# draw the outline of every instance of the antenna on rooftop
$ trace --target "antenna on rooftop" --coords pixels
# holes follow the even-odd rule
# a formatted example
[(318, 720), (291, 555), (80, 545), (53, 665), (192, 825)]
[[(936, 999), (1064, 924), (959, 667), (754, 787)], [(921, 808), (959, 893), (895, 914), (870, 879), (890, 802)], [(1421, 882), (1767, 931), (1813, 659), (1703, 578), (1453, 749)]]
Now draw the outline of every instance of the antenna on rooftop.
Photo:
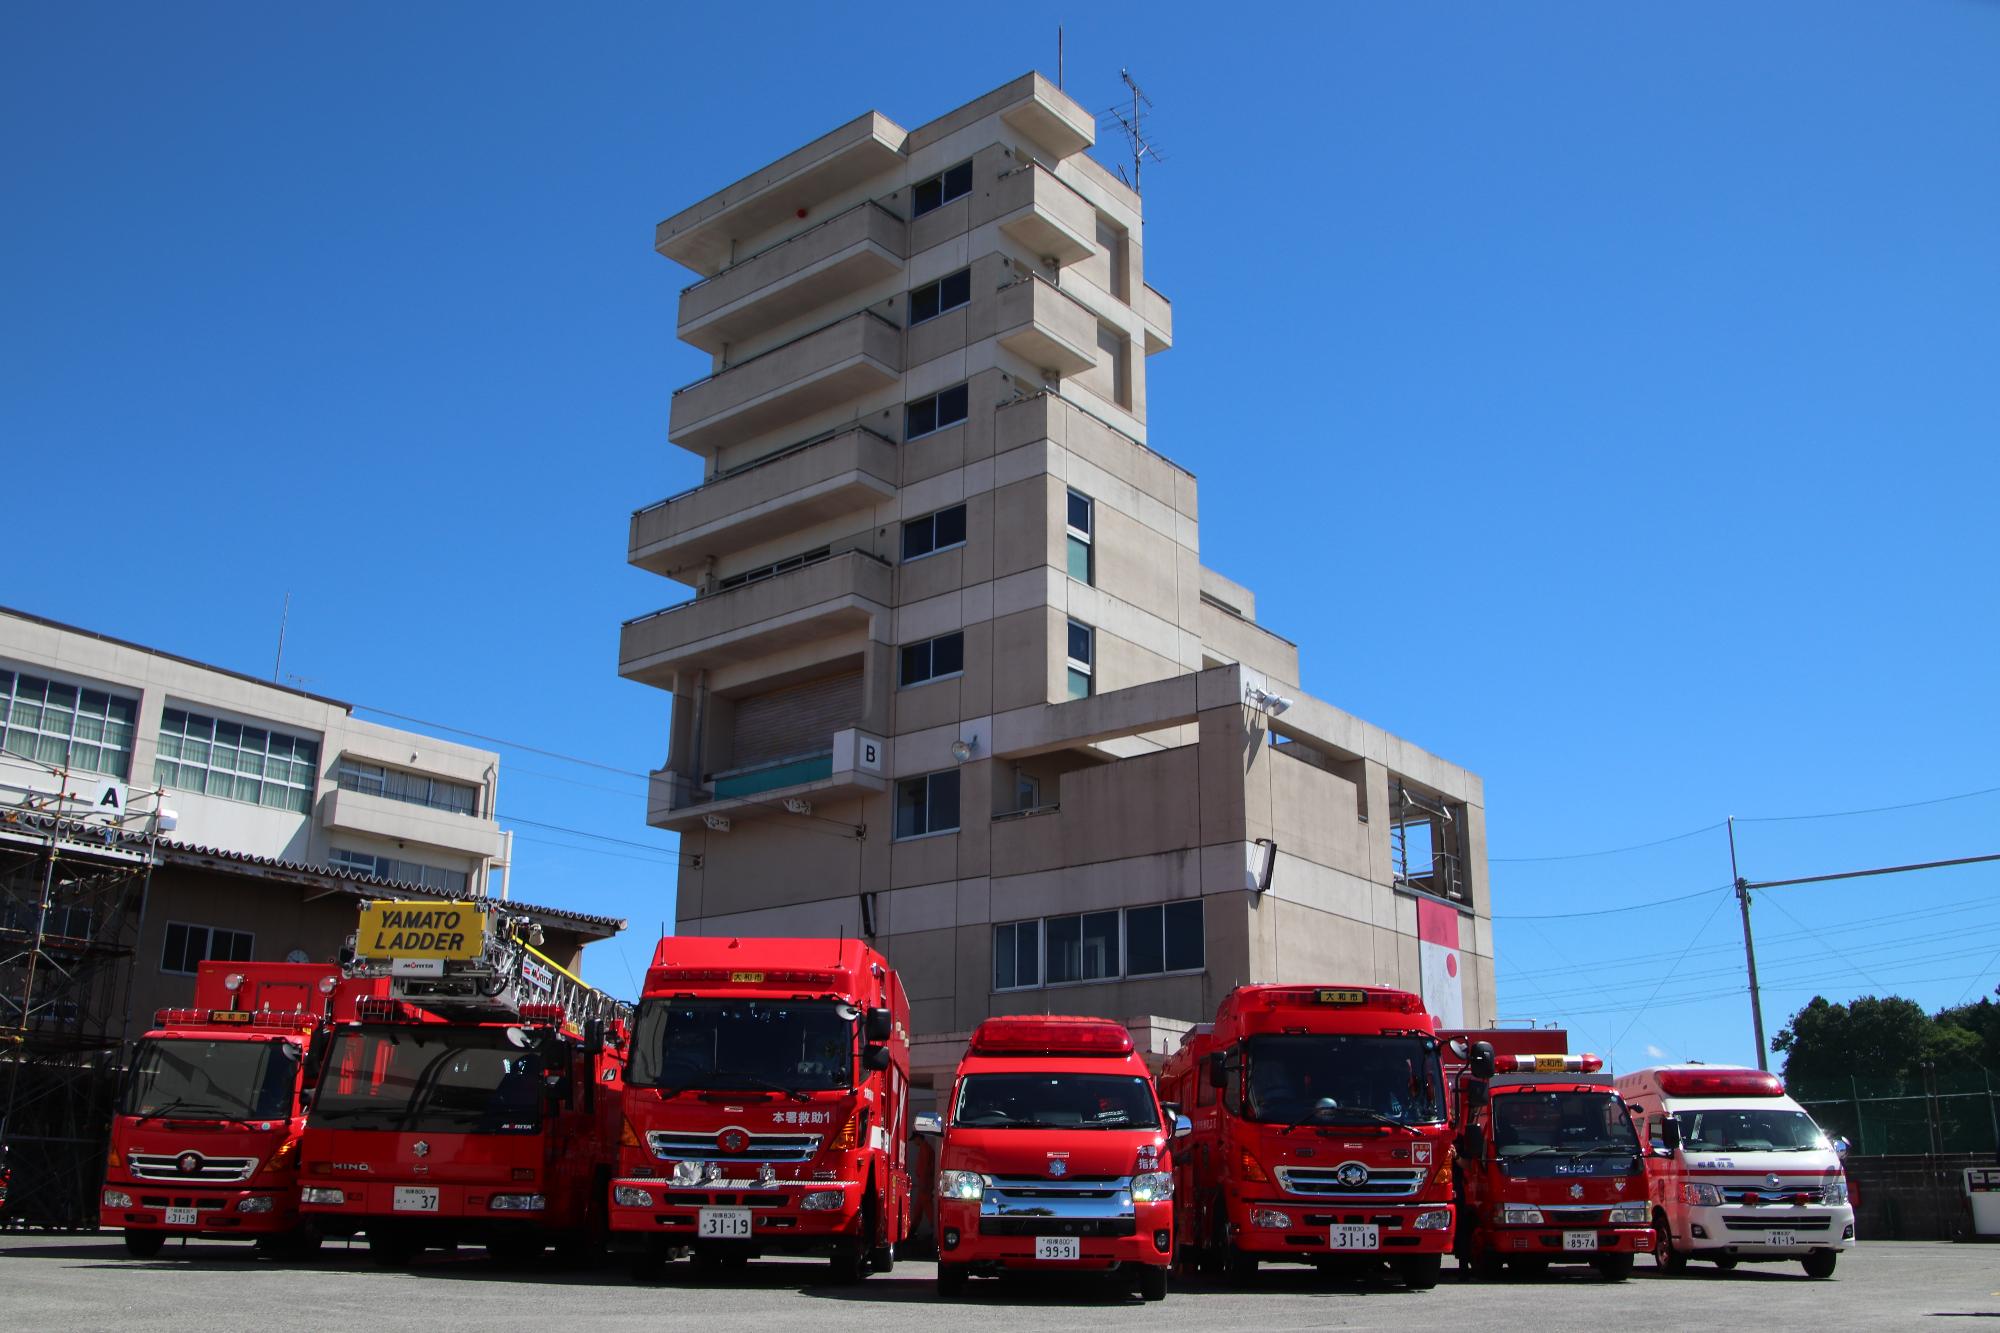
[(286, 591), (281, 618), (281, 625), (272, 679), (275, 684), (280, 681), (285, 640), (288, 623), (290, 593)]
[(1058, 87), (1061, 91), (1064, 87), (1064, 74), (1065, 54), (1064, 27), (1059, 22), (1058, 29)]
[[(1153, 109), (1153, 104), (1127, 69), (1121, 69), (1121, 78), (1130, 92), (1129, 105), (1112, 106), (1099, 119), (1110, 118), (1124, 134), (1131, 150), (1131, 173), (1127, 183), (1136, 191), (1140, 189), (1142, 164), (1148, 157), (1156, 161), (1164, 160), (1156, 145), (1146, 137), (1143, 117)], [(1118, 167), (1120, 175), (1124, 176), (1123, 167)]]

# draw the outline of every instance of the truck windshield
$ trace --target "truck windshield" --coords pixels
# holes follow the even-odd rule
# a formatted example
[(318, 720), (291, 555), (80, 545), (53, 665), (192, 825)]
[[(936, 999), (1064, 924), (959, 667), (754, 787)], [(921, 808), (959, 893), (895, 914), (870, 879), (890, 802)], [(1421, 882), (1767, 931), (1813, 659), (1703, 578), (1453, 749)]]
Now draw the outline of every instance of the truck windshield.
[(668, 1089), (762, 1090), (789, 1093), (842, 1088), (852, 1086), (857, 1012), (852, 1006), (825, 1001), (671, 998), (644, 999), (637, 1014), (627, 1084)]
[(1333, 1034), (1259, 1035), (1246, 1042), (1246, 1068), (1242, 1114), (1255, 1121), (1283, 1124), (1359, 1124), (1386, 1121), (1402, 1124), (1436, 1123), (1443, 1118), (1441, 1070), (1435, 1042), (1423, 1038)]
[(1495, 1153), (1503, 1159), (1548, 1155), (1635, 1155), (1639, 1148), (1622, 1100), (1612, 1094), (1573, 1092), (1507, 1092), (1492, 1098)]
[(300, 1048), (284, 1040), (216, 1040), (161, 1038), (142, 1041), (137, 1051), (121, 1109), (125, 1114), (139, 1116), (170, 1115), (183, 1118), (286, 1119), (291, 1115), (301, 1059)]
[(1778, 1109), (1713, 1109), (1676, 1112), (1682, 1133), (1684, 1151), (1794, 1152), (1831, 1151), (1831, 1144), (1810, 1117), (1802, 1111)]
[(957, 1126), (989, 1128), (1156, 1129), (1160, 1124), (1148, 1080), (1138, 1076), (1057, 1072), (968, 1074), (961, 1082), (953, 1123)]
[(532, 1133), (540, 1129), (544, 1065), (520, 1028), (398, 1027), (342, 1031), (333, 1042), (310, 1116), (311, 1124), (356, 1129), (472, 1133)]

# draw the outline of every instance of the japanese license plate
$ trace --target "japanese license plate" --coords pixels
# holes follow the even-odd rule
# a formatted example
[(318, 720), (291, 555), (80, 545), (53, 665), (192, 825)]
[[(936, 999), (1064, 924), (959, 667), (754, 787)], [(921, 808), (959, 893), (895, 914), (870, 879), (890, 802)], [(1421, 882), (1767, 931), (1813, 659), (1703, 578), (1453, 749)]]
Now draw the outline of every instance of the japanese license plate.
[(198, 1226), (198, 1210), (194, 1208), (180, 1208), (170, 1207), (164, 1210), (164, 1221), (167, 1226)]
[(1072, 1261), (1080, 1259), (1080, 1241), (1077, 1237), (1044, 1236), (1035, 1238), (1035, 1259), (1039, 1261)]
[(1336, 1251), (1372, 1251), (1379, 1248), (1379, 1228), (1375, 1225), (1333, 1225), (1330, 1229), (1329, 1248)]
[(435, 1187), (408, 1187), (398, 1186), (393, 1189), (391, 1210), (401, 1212), (419, 1212), (436, 1213), (439, 1207), (439, 1190)]
[(1794, 1246), (1798, 1244), (1795, 1231), (1789, 1230), (1774, 1230), (1767, 1231), (1766, 1237), (1767, 1243), (1777, 1246)]
[(752, 1215), (749, 1209), (700, 1208), (698, 1214), (698, 1237), (712, 1239), (749, 1239), (752, 1235)]
[(1599, 1236), (1593, 1231), (1565, 1231), (1563, 1237), (1563, 1247), (1565, 1251), (1596, 1251), (1599, 1247)]

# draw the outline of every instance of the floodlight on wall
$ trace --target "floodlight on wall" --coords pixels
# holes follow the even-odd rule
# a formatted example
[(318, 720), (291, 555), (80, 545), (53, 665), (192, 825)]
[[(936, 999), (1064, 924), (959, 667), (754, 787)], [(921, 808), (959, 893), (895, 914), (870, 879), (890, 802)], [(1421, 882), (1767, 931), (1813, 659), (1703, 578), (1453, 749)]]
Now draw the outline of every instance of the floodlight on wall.
[(1281, 714), (1293, 706), (1294, 701), (1254, 685), (1247, 685), (1245, 692), (1245, 701), (1250, 704), (1274, 716)]
[(706, 828), (712, 831), (725, 833), (731, 831), (731, 822), (728, 816), (711, 813), (703, 815), (703, 822)]
[(955, 740), (950, 747), (950, 751), (955, 761), (962, 763), (969, 761), (973, 756), (977, 747), (976, 738), (970, 740), (966, 739)]

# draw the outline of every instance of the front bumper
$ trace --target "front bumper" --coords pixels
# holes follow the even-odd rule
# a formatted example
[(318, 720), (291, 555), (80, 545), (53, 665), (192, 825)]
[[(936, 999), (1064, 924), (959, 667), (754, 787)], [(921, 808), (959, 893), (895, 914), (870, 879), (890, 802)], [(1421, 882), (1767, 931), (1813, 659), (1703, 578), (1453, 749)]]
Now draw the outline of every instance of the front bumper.
[[(1100, 1270), (1123, 1265), (1167, 1266), (1173, 1256), (1173, 1206), (1171, 1200), (1131, 1204), (1129, 1214), (1115, 1208), (1100, 1216), (996, 1216), (983, 1214), (979, 1202), (955, 1199), (938, 1201), (936, 1232), (939, 1261), (945, 1264), (1049, 1271)], [(1073, 1260), (1036, 1259), (1037, 1240), (1042, 1237), (1075, 1237), (1080, 1257)]]
[[(1854, 1214), (1851, 1205), (1770, 1204), (1755, 1206), (1728, 1204), (1687, 1209), (1688, 1234), (1675, 1236), (1676, 1243), (1699, 1253), (1723, 1252), (1745, 1260), (1795, 1258), (1816, 1250), (1853, 1248), (1855, 1241)], [(1791, 1232), (1791, 1244), (1772, 1243), (1772, 1234)]]
[[(659, 1178), (627, 1177), (614, 1180), (610, 1186), (609, 1229), (615, 1235), (656, 1237), (679, 1243), (718, 1239), (702, 1235), (701, 1218), (704, 1209), (748, 1210), (752, 1234), (717, 1242), (745, 1244), (758, 1249), (825, 1249), (859, 1234), (865, 1181), (783, 1181), (765, 1185), (752, 1180), (716, 1180), (697, 1187), (677, 1187)], [(840, 1195), (838, 1207), (805, 1208), (807, 1195), (831, 1196), (835, 1191)], [(646, 1203), (638, 1203), (633, 1192), (645, 1195)]]
[[(477, 1184), (436, 1183), (424, 1180), (396, 1181), (342, 1179), (301, 1181), (298, 1208), (302, 1214), (331, 1225), (351, 1219), (357, 1227), (371, 1219), (391, 1219), (416, 1225), (440, 1221), (514, 1224), (553, 1227), (569, 1224), (551, 1212), (553, 1201), (544, 1185), (530, 1181)], [(499, 1209), (492, 1206), (495, 1196), (518, 1197), (540, 1195), (544, 1205), (538, 1209)], [(312, 1202), (306, 1192), (340, 1190), (343, 1202)]]
[[(123, 1182), (107, 1181), (100, 1192), (100, 1226), (110, 1229), (158, 1230), (174, 1234), (255, 1237), (289, 1233), (301, 1223), (296, 1187), (252, 1189), (193, 1187), (173, 1182)], [(167, 1209), (195, 1209), (197, 1221), (192, 1225), (166, 1221)], [(103, 1205), (104, 1192), (122, 1193), (132, 1200), (131, 1206), (114, 1208)], [(252, 1201), (253, 1209), (268, 1199), (268, 1211), (244, 1211), (244, 1203)]]
[[(1375, 1257), (1382, 1258), (1449, 1253), (1452, 1243), (1452, 1226), (1418, 1228), (1419, 1216), (1444, 1212), (1449, 1219), (1456, 1212), (1448, 1202), (1403, 1202), (1387, 1204), (1371, 1200), (1346, 1201), (1333, 1199), (1257, 1198), (1230, 1200), (1227, 1210), (1233, 1248), (1263, 1258)], [(1334, 1226), (1372, 1225), (1378, 1228), (1379, 1247), (1372, 1251), (1333, 1247)], [(1282, 1214), (1290, 1225), (1270, 1226), (1271, 1218), (1258, 1219), (1257, 1214)]]
[[(1588, 1262), (1599, 1255), (1633, 1255), (1651, 1251), (1655, 1234), (1651, 1226), (1612, 1226), (1600, 1224), (1580, 1224), (1575, 1226), (1545, 1226), (1479, 1227), (1473, 1236), (1473, 1252), (1489, 1254), (1503, 1258), (1545, 1258), (1563, 1262)], [(1595, 1246), (1590, 1249), (1572, 1249), (1568, 1237), (1578, 1234), (1594, 1236)]]

